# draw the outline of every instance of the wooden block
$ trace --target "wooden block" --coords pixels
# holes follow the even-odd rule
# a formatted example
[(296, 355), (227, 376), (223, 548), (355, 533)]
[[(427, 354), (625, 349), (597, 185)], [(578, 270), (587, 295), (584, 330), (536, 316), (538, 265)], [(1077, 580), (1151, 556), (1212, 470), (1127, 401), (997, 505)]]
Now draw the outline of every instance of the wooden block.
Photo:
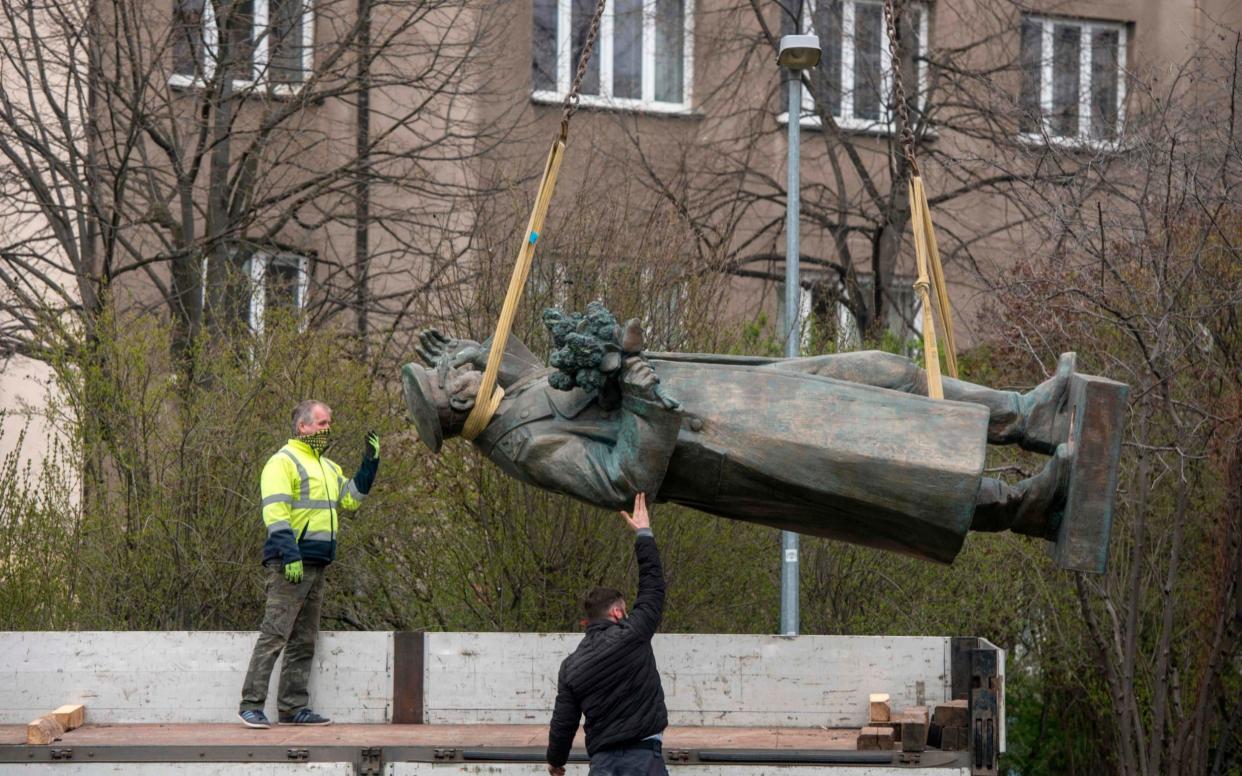
[(27, 745), (44, 745), (52, 743), (63, 735), (65, 731), (62, 725), (51, 714), (32, 721), (27, 725), (26, 738)]
[(881, 725), (871, 726), (877, 731), (876, 736), (877, 749), (886, 750), (894, 749), (894, 742), (895, 734), (894, 730), (891, 726)]
[(926, 706), (915, 706), (902, 709), (900, 713), (903, 717), (908, 717), (921, 722), (926, 726), (929, 722), (929, 714)]
[(1121, 445), (1128, 386), (1105, 378), (1075, 374), (1070, 378), (1069, 391), (1070, 432), (1069, 441), (1073, 458), (1070, 469), (1068, 495), (1057, 532), (1053, 555), (1058, 567), (1071, 570), (1103, 573), (1107, 565)]
[(935, 707), (932, 717), (932, 723), (941, 727), (966, 727), (969, 723), (969, 716), (968, 701), (964, 699), (947, 701)]
[[(902, 709), (894, 718), (894, 722), (899, 729), (895, 739), (901, 743), (903, 751), (918, 752), (924, 751), (927, 744), (929, 729), (929, 717), (927, 708), (923, 706)], [(905, 748), (908, 746), (916, 748)]]
[(870, 695), (870, 713), (869, 718), (871, 722), (888, 722), (891, 718), (891, 709), (889, 704), (890, 696), (885, 693), (876, 693)]
[(902, 725), (901, 750), (905, 752), (923, 752), (926, 747), (927, 725), (926, 721), (912, 721)]
[(964, 750), (969, 748), (969, 728), (965, 726), (960, 727), (954, 726), (941, 729), (941, 740), (940, 749), (946, 751), (957, 751)]
[(63, 705), (52, 712), (52, 716), (61, 724), (65, 731), (69, 731), (78, 728), (84, 724), (85, 714), (85, 709), (83, 705), (79, 704)]
[(857, 748), (861, 750), (884, 750), (891, 749), (893, 744), (893, 731), (891, 727), (867, 726), (860, 731)]

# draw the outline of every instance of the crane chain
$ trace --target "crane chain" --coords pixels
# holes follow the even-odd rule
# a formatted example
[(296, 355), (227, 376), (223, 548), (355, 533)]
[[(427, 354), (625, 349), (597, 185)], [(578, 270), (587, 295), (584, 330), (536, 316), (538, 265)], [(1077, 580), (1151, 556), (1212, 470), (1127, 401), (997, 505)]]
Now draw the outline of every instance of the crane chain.
[(564, 99), (560, 137), (563, 142), (567, 137), (569, 120), (578, 108), (580, 99), (579, 91), (588, 66), (594, 45), (598, 36), (602, 17), (605, 8), (606, 0), (598, 0), (584, 46), (579, 58), (575, 75), (570, 88)]
[(920, 176), (920, 171), (914, 153), (915, 138), (911, 125), (903, 75), (903, 63), (896, 24), (896, 14), (893, 0), (884, 0), (883, 6), (888, 38), (892, 68), (893, 87), (899, 124), (899, 141), (905, 158), (914, 176)]

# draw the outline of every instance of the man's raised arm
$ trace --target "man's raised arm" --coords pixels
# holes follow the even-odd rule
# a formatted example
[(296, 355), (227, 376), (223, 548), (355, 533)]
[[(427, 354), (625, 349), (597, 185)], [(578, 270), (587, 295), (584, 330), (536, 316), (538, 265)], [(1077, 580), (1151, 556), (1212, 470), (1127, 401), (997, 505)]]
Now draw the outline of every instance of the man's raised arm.
[(627, 622), (635, 636), (647, 640), (652, 638), (661, 621), (666, 590), (661, 561), (647, 511), (645, 493), (639, 493), (634, 500), (633, 514), (622, 511), (621, 515), (636, 533), (635, 551), (638, 562), (639, 582), (637, 599), (629, 614)]

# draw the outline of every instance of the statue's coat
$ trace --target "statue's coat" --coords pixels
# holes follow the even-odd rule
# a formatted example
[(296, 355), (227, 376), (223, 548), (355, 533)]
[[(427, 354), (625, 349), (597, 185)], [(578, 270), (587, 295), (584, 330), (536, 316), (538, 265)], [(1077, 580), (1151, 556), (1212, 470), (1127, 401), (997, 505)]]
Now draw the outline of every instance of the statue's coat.
[(564, 392), (549, 387), (546, 371), (529, 373), (509, 387), (494, 419), (474, 443), (498, 465), (515, 478), (606, 508), (628, 509), (638, 491), (713, 514), (947, 562), (958, 554), (970, 525), (985, 457), (989, 412), (982, 405), (940, 400), (781, 368), (780, 362), (759, 365), (655, 359), (651, 362), (666, 393), (681, 402), (680, 412), (628, 394), (618, 409), (605, 410), (592, 394), (579, 390)]

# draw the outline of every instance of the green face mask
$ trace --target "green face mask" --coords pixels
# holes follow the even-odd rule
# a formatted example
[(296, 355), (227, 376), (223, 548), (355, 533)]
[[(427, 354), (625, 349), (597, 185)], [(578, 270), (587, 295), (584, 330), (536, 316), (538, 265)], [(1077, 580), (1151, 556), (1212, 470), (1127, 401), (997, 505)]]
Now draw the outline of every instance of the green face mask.
[(301, 436), (300, 439), (309, 446), (318, 454), (322, 454), (330, 443), (331, 433), (331, 429), (324, 429), (322, 430)]

